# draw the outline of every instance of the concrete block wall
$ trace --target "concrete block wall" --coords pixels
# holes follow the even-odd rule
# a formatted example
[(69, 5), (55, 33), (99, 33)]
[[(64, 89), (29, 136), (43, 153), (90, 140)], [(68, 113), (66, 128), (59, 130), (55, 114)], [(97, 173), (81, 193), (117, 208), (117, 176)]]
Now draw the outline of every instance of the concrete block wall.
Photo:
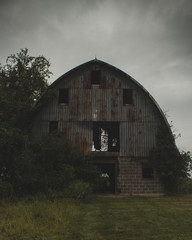
[(143, 178), (142, 173), (142, 166), (143, 162), (146, 162), (146, 159), (131, 158), (121, 157), (123, 158), (118, 158), (118, 169), (117, 184), (117, 188), (120, 192), (121, 193), (135, 195), (160, 195), (164, 193), (164, 188), (160, 181), (159, 181), (158, 177), (156, 173), (154, 173), (154, 178), (148, 178), (150, 179)]

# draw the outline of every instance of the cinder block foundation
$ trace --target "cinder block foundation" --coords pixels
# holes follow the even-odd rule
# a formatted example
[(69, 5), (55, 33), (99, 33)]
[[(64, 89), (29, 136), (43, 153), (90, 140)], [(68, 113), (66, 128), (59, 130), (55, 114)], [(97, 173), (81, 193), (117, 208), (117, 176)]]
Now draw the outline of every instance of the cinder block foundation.
[(124, 157), (122, 158), (118, 158), (118, 164), (117, 185), (117, 189), (120, 193), (124, 194), (137, 195), (163, 195), (164, 193), (164, 188), (159, 179), (157, 175), (154, 170), (154, 178), (143, 178), (142, 171), (142, 162), (147, 160), (136, 158), (128, 158)]

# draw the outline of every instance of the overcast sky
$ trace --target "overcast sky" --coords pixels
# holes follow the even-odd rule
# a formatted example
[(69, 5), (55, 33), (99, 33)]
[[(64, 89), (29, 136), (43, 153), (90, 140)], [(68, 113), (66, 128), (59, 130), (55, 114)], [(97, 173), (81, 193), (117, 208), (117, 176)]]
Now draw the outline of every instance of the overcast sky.
[(100, 60), (104, 61), (122, 70), (130, 75), (146, 88), (152, 96), (156, 99), (162, 110), (167, 112), (168, 121), (173, 123), (175, 134), (182, 134), (177, 140), (177, 144), (180, 150), (192, 151), (192, 38), (192, 0), (51, 0), (0, 0), (0, 62), (4, 65), (8, 55), (19, 52), (21, 48), (29, 48), (29, 54), (34, 56), (43, 55), (50, 60), (53, 74), (50, 80), (51, 83), (67, 71), (79, 65), (96, 57)]

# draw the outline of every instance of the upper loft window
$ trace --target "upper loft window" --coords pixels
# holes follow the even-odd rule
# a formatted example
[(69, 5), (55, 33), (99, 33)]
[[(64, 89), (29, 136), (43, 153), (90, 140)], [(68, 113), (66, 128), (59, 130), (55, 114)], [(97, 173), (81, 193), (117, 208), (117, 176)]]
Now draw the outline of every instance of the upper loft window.
[(123, 104), (126, 104), (124, 105), (129, 104), (133, 104), (133, 93), (132, 89), (123, 89)]
[(100, 85), (101, 83), (101, 71), (99, 70), (93, 70), (91, 73), (91, 84), (94, 85)]
[(68, 104), (69, 102), (69, 89), (67, 88), (62, 88), (60, 89), (59, 90), (59, 103)]

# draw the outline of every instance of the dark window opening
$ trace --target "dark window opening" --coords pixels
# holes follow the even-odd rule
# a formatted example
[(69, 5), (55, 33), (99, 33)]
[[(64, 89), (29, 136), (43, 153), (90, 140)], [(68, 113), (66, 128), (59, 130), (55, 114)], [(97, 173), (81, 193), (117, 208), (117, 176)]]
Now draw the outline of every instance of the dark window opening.
[(100, 85), (101, 83), (101, 71), (99, 70), (95, 70), (91, 72), (91, 84), (94, 85)]
[(93, 127), (93, 143), (92, 150), (95, 151), (115, 152), (119, 152), (119, 122), (94, 122)]
[(115, 193), (116, 183), (116, 168), (115, 164), (109, 163), (103, 163), (101, 164), (97, 164), (97, 168), (100, 170), (101, 174), (100, 178), (100, 183), (97, 190), (96, 191), (100, 193)]
[(59, 89), (59, 103), (61, 103), (68, 104), (69, 102), (69, 89), (67, 88), (63, 88)]
[(49, 131), (50, 133), (58, 130), (58, 122), (56, 121), (51, 121), (49, 124)]
[(143, 165), (142, 168), (142, 177), (146, 179), (153, 179), (154, 177), (154, 172), (153, 168), (149, 167), (150, 166)]
[(132, 89), (123, 89), (123, 104), (132, 104), (133, 102), (133, 93)]

